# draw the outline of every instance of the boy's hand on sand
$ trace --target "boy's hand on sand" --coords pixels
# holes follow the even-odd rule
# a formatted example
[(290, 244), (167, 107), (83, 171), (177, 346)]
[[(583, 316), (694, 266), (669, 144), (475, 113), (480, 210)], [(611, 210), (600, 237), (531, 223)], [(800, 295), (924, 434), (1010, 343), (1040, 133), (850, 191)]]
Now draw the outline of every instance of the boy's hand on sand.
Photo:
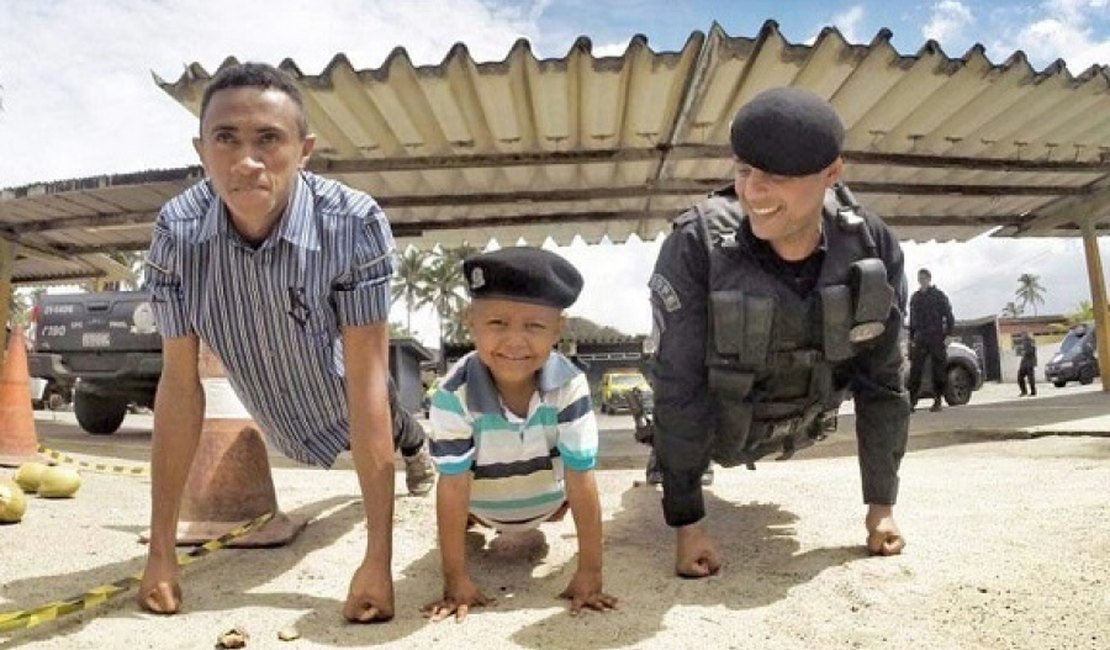
[(426, 618), (433, 622), (437, 622), (454, 615), (457, 622), (461, 623), (466, 617), (472, 608), (485, 606), (494, 603), (495, 599), (486, 596), (467, 576), (450, 584), (445, 584), (442, 598), (424, 606), (421, 611)]
[(618, 598), (602, 592), (602, 575), (600, 571), (588, 571), (578, 570), (565, 590), (560, 594), (560, 598), (571, 600), (571, 615), (576, 616), (584, 607), (590, 609), (603, 612), (609, 609), (617, 608)]

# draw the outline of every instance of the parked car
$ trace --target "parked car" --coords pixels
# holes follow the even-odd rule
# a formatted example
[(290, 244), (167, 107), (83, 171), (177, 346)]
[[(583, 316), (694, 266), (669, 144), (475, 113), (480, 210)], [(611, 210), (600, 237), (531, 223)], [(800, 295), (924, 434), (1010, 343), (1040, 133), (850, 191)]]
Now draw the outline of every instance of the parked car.
[(650, 412), (653, 404), (653, 392), (643, 374), (637, 370), (613, 370), (603, 374), (601, 383), (600, 404), (600, 409), (603, 414), (616, 413), (629, 410), (627, 396), (630, 391), (637, 388), (640, 390), (645, 410)]
[[(973, 392), (980, 389), (983, 383), (982, 363), (975, 351), (967, 345), (953, 340), (947, 344), (946, 383), (943, 396), (947, 404), (954, 406), (967, 404), (970, 400)], [(935, 393), (932, 380), (931, 363), (928, 359), (923, 367), (919, 398), (933, 397)], [(909, 365), (908, 360), (904, 367), (908, 377)]]
[(1057, 387), (1064, 387), (1070, 381), (1077, 381), (1081, 384), (1087, 385), (1100, 375), (1097, 356), (1097, 347), (1096, 328), (1091, 324), (1081, 324), (1073, 327), (1062, 341), (1059, 350), (1045, 366), (1045, 379)]
[(30, 374), (58, 387), (59, 391), (68, 394), (68, 387), (73, 387), (73, 405), (78, 424), (88, 433), (99, 435), (112, 434), (118, 429), (129, 409), (152, 407), (162, 364), (162, 340), (155, 328), (148, 295), (144, 292), (103, 292), (70, 294), (43, 294), (34, 308), (34, 350), (29, 356)]

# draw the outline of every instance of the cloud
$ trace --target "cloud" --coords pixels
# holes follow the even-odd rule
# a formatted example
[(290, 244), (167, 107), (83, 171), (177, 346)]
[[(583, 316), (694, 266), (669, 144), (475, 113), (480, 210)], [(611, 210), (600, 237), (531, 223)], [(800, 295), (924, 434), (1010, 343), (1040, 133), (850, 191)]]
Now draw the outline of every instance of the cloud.
[(1037, 19), (1027, 24), (1015, 25), (1007, 29), (992, 43), (992, 49), (1005, 55), (1020, 49), (1039, 66), (1044, 66), (1060, 58), (1064, 60), (1072, 73), (1079, 73), (1094, 65), (1110, 65), (1110, 38), (1105, 29), (1107, 17), (1108, 0), (1047, 0), (1040, 5)]
[[(1007, 302), (1013, 301), (1018, 277), (1025, 272), (1037, 275), (1046, 289), (1045, 304), (1037, 307), (1040, 314), (1064, 314), (1074, 311), (1080, 301), (1091, 299), (1082, 240), (1075, 238), (1019, 239), (984, 237), (961, 243), (902, 243), (906, 259), (905, 267), (911, 291), (916, 288), (915, 276), (918, 269), (924, 267), (932, 270), (934, 282), (950, 296), (957, 319), (970, 319), (997, 314)], [(1110, 259), (1110, 237), (1101, 237), (1099, 243), (1103, 260)]]
[(172, 82), (189, 62), (198, 61), (211, 72), (228, 56), (277, 63), (289, 56), (308, 74), (318, 73), (336, 53), (344, 52), (357, 68), (379, 66), (394, 45), (403, 44), (415, 64), (438, 64), (456, 41), (464, 41), (477, 60), (502, 60), (516, 39), (537, 35), (536, 21), (548, 2), (514, 3), (507, 0), (409, 0), (405, 2), (354, 0), (223, 2), (200, 0), (107, 0), (90, 4), (81, 0), (59, 0), (47, 3), (2, 2), (0, 10), (0, 82), (4, 88), (4, 111), (0, 113), (0, 141), (5, 149), (0, 159), (0, 188), (62, 178), (189, 165), (196, 160), (189, 143), (196, 120), (152, 83), (151, 70)]
[(591, 51), (594, 57), (618, 57), (624, 54), (628, 47), (630, 41), (626, 40), (620, 42), (608, 43), (593, 46)]
[(861, 5), (853, 5), (844, 11), (835, 15), (832, 19), (832, 23), (838, 29), (848, 42), (852, 43), (859, 42), (858, 30), (865, 14), (864, 9)]
[(922, 36), (928, 39), (933, 39), (941, 43), (962, 40), (964, 29), (974, 21), (970, 8), (957, 0), (943, 0), (933, 5), (931, 19), (922, 27)]

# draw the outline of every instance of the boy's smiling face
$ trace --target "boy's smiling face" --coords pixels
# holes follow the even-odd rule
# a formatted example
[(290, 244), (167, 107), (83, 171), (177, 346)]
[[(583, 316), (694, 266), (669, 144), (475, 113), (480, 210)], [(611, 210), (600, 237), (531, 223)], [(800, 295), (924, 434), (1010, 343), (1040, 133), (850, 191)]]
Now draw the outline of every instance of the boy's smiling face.
[(566, 320), (559, 308), (516, 301), (495, 299), (479, 299), (472, 302), (465, 314), (465, 321), (471, 332), (479, 358), (489, 368), (499, 390), (518, 389), (526, 385), (534, 388), (537, 373), (543, 366), (562, 333)]

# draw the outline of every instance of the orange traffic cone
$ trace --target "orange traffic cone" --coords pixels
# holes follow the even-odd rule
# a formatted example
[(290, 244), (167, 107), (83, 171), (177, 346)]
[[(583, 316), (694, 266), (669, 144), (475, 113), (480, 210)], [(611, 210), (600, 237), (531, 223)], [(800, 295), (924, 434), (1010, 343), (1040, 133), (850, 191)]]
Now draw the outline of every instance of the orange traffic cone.
[(38, 454), (38, 443), (31, 401), (29, 372), (25, 337), (22, 328), (13, 328), (10, 334), (0, 382), (0, 466), (15, 467), (25, 462), (41, 460)]
[(236, 547), (268, 547), (286, 545), (306, 526), (308, 517), (291, 517), (279, 511), (265, 445), (261, 433), (230, 386), (220, 362), (207, 346), (201, 344), (199, 371), (205, 393), (206, 407), (202, 432), (181, 501), (177, 541), (179, 545), (194, 545), (216, 538), (265, 513), (273, 513), (273, 518), (258, 530), (228, 545)]

